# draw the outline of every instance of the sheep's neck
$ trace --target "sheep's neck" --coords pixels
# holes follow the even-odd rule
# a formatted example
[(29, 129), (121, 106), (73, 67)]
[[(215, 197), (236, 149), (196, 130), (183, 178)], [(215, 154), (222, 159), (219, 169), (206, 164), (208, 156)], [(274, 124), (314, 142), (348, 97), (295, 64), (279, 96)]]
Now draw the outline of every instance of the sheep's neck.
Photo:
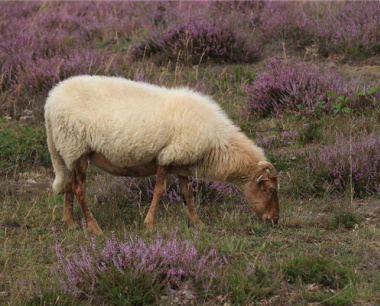
[(238, 184), (240, 179), (245, 179), (253, 174), (259, 161), (266, 159), (262, 150), (258, 148), (244, 135), (239, 133), (239, 134), (231, 138), (231, 141), (224, 147), (211, 149), (209, 153), (205, 156), (204, 160), (195, 167), (192, 170), (194, 176), (204, 179), (228, 182)]

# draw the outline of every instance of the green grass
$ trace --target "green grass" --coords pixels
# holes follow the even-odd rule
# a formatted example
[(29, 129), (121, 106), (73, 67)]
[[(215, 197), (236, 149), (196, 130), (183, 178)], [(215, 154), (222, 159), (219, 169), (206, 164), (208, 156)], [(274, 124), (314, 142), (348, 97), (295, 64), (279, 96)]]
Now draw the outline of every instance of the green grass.
[(39, 165), (48, 166), (50, 162), (49, 152), (48, 152), (45, 139), (46, 139), (46, 133), (43, 126), (34, 127), (26, 124), (17, 124), (13, 122), (8, 122), (0, 118), (0, 175), (11, 173), (17, 168), (23, 169), (35, 165)]

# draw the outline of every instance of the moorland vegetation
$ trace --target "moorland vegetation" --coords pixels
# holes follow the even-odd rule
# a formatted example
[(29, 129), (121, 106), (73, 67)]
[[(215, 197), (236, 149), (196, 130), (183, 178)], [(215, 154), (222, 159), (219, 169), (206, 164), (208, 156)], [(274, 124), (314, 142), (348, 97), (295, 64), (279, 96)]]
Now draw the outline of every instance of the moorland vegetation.
[[(67, 2), (45, 1), (41, 2), (0, 2), (0, 280), (0, 304), (20, 305), (92, 304), (139, 305), (153, 304), (196, 305), (302, 305), (310, 303), (326, 305), (380, 304), (380, 221), (380, 31), (380, 3), (375, 1), (299, 2)], [(171, 177), (159, 213), (157, 230), (151, 234), (144, 229), (143, 221), (153, 194), (154, 178), (115, 178), (91, 168), (88, 183), (89, 203), (104, 232), (104, 236), (95, 238), (88, 234), (85, 226), (69, 232), (62, 223), (63, 197), (52, 195), (51, 184), (54, 176), (46, 143), (43, 109), (48, 91), (61, 80), (80, 74), (114, 75), (169, 87), (186, 86), (212, 96), (249, 137), (262, 147), (280, 174), (281, 219), (277, 227), (261, 225), (235, 187), (215, 182), (193, 181), (198, 213), (204, 224), (202, 228), (190, 228), (186, 222), (186, 209), (177, 182)], [(77, 219), (83, 218), (78, 206), (75, 211)]]

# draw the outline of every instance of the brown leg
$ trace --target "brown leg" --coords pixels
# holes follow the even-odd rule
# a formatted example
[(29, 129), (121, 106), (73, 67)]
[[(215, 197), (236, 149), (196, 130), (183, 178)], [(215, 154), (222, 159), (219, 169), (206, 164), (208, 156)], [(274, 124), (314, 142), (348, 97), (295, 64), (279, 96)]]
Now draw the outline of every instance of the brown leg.
[(95, 220), (87, 203), (85, 191), (86, 172), (88, 165), (87, 157), (81, 157), (77, 162), (73, 171), (74, 175), (73, 180), (73, 189), (76, 196), (81, 206), (82, 210), (84, 214), (88, 229), (89, 232), (97, 235), (102, 234), (102, 231), (97, 224), (96, 220)]
[(184, 194), (187, 205), (189, 216), (191, 226), (192, 225), (196, 225), (201, 224), (201, 222), (195, 210), (194, 206), (193, 189), (190, 182), (189, 181), (188, 177), (184, 176), (180, 176), (178, 175), (180, 186), (183, 193)]
[(155, 188), (154, 189), (154, 194), (152, 202), (149, 210), (147, 215), (145, 219), (145, 223), (148, 229), (148, 230), (152, 231), (153, 229), (154, 221), (155, 217), (155, 213), (162, 196), (165, 191), (166, 185), (167, 170), (166, 167), (160, 166), (159, 166), (157, 171)]
[(74, 221), (73, 214), (73, 204), (74, 200), (73, 185), (73, 181), (74, 171), (71, 171), (69, 175), (69, 180), (65, 187), (65, 196), (64, 213), (63, 220), (68, 228), (71, 229), (76, 227), (76, 222)]

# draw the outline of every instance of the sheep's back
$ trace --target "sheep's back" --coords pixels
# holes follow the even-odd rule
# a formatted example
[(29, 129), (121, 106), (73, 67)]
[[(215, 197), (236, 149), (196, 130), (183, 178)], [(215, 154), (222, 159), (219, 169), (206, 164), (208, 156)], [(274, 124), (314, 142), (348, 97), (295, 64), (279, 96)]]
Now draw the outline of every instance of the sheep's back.
[(82, 76), (72, 78), (58, 84), (50, 93), (45, 108), (46, 115), (51, 118), (54, 139), (58, 150), (67, 163), (71, 163), (86, 152), (96, 151), (103, 154), (113, 163), (118, 166), (134, 166), (156, 160), (161, 165), (182, 165), (196, 163), (207, 152), (212, 148), (225, 145), (228, 141), (229, 131), (237, 129), (231, 122), (217, 104), (207, 97), (186, 89), (170, 89), (119, 78)]

